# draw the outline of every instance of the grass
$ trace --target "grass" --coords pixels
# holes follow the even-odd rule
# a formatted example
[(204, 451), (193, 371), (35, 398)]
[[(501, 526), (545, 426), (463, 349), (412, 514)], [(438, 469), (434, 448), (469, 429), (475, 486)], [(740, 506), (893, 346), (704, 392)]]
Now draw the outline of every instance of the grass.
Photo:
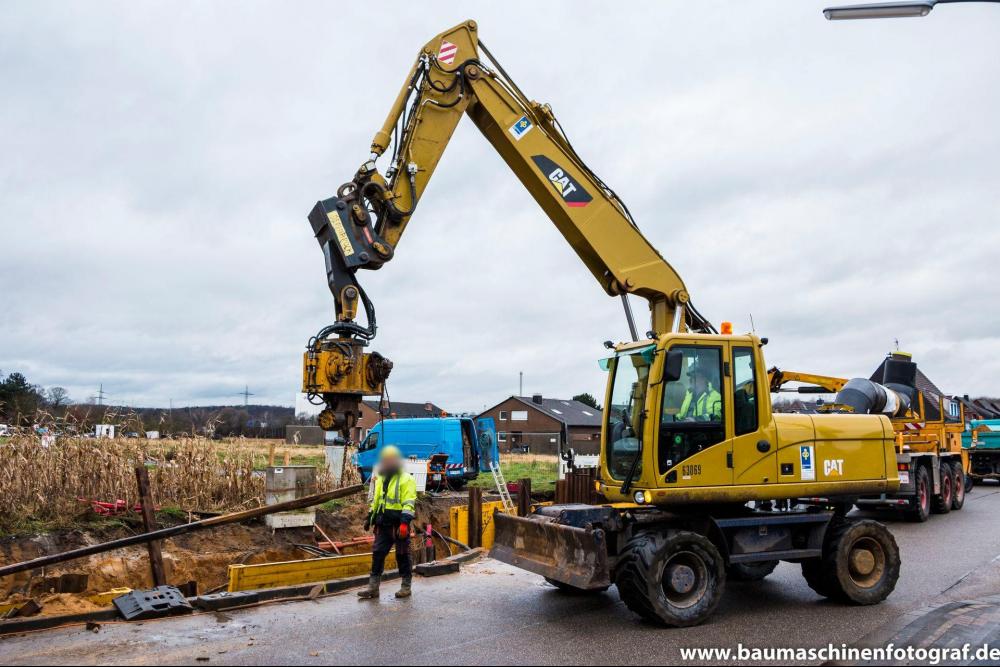
[[(501, 459), (501, 470), (507, 482), (514, 482), (526, 478), (531, 479), (531, 483), (533, 492), (554, 490), (555, 484), (558, 474), (558, 460), (555, 456), (547, 457), (535, 455), (503, 455)], [(492, 475), (480, 473), (479, 477), (470, 483), (471, 485), (490, 489), (493, 485)]]

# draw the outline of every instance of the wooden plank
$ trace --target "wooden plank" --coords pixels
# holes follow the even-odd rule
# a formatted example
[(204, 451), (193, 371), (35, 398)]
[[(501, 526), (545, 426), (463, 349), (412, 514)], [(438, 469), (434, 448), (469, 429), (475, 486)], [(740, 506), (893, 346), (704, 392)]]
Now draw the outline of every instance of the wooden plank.
[(482, 512), (482, 490), (477, 487), (470, 487), (468, 498), (468, 515), (469, 519), (468, 532), (468, 539), (465, 543), (472, 548), (482, 547), (482, 531), (483, 527)]
[[(368, 553), (272, 563), (249, 565), (229, 565), (229, 592), (274, 588), (305, 583), (330, 581), (370, 573), (372, 554)], [(386, 557), (386, 569), (396, 568), (395, 551)]]
[(523, 517), (528, 515), (531, 510), (531, 478), (524, 478), (518, 481), (518, 515)]
[[(153, 501), (151, 493), (148, 471), (144, 465), (135, 466), (135, 472), (141, 506), (141, 514), (145, 532), (149, 533), (157, 530)], [(160, 541), (154, 540), (147, 543), (147, 548), (153, 585), (155, 587), (167, 585)]]

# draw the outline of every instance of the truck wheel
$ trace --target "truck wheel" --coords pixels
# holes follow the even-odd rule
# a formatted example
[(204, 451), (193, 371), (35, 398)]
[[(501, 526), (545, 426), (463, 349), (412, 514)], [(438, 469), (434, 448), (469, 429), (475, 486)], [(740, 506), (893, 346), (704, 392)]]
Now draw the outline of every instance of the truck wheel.
[(801, 562), (802, 574), (808, 586), (819, 595), (823, 597), (832, 597), (831, 589), (828, 585), (824, 577), (823, 562), (821, 558), (811, 558)]
[(610, 586), (594, 589), (583, 589), (551, 578), (545, 577), (545, 581), (559, 590), (559, 592), (570, 595), (582, 595), (580, 596), (599, 594), (607, 591)]
[(869, 520), (846, 521), (830, 527), (831, 533), (825, 543), (822, 561), (823, 585), (830, 598), (861, 605), (869, 605), (881, 602), (894, 590), (900, 572), (900, 557), (898, 547), (893, 536), (883, 524)]
[(950, 463), (952, 478), (952, 509), (956, 511), (961, 510), (964, 505), (966, 490), (966, 481), (964, 471), (960, 461)]
[(771, 574), (777, 567), (779, 561), (765, 561), (763, 562), (730, 564), (727, 569), (727, 577), (731, 580), (749, 582), (761, 581)]
[(932, 512), (936, 514), (945, 514), (951, 512), (954, 494), (953, 483), (953, 478), (951, 474), (950, 464), (942, 462), (940, 468), (940, 493), (932, 497)]
[(929, 475), (925, 466), (919, 465), (914, 469), (915, 499), (915, 506), (906, 512), (906, 517), (910, 520), (916, 522), (925, 522), (929, 518), (931, 507), (931, 487)]
[(697, 625), (710, 616), (720, 601), (725, 584), (726, 572), (723, 559), (714, 545), (706, 538), (696, 533), (684, 531), (670, 531), (665, 533), (645, 532), (635, 535), (624, 547), (615, 576), (615, 584), (622, 600), (630, 610), (648, 620), (670, 626), (683, 627)]

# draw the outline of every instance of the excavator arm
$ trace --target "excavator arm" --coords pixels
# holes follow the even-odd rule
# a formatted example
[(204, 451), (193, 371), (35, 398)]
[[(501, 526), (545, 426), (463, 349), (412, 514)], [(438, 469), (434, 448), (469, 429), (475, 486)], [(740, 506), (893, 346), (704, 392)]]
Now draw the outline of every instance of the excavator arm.
[[(649, 302), (652, 331), (658, 334), (682, 331), (711, 332), (715, 330), (692, 305), (683, 280), (639, 230), (625, 204), (580, 158), (548, 105), (531, 101), (522, 93), (479, 39), (475, 22), (467, 21), (436, 36), (421, 49), (383, 124), (372, 139), (371, 154), (350, 182), (341, 186), (334, 197), (318, 202), (308, 217), (325, 256), (328, 282), (335, 301), (336, 321), (312, 339), (307, 350), (303, 391), (323, 398), (329, 409), (320, 420), (323, 427), (345, 431), (352, 419), (341, 417), (361, 395), (378, 393), (392, 365), (380, 357), (372, 370), (369, 357), (360, 349), (376, 335), (375, 307), (357, 281), (358, 269), (377, 269), (390, 261), (458, 123), (466, 114), (506, 162), (609, 295), (623, 297), (633, 337), (638, 337), (625, 296), (633, 293)], [(384, 175), (378, 170), (377, 160), (388, 157)], [(366, 324), (357, 322), (359, 308), (364, 307)], [(332, 350), (334, 356), (321, 358), (323, 349)]]

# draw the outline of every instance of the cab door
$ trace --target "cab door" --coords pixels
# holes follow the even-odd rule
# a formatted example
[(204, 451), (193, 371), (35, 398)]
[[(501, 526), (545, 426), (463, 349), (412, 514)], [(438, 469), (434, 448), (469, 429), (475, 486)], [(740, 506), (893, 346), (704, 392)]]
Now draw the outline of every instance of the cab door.
[(733, 472), (731, 464), (732, 442), (728, 435), (731, 431), (728, 367), (729, 343), (719, 339), (681, 340), (668, 348), (668, 352), (682, 355), (680, 378), (660, 385), (658, 432), (655, 462), (660, 487), (673, 488), (720, 486), (732, 484)]
[(769, 401), (763, 400), (763, 391), (769, 391), (766, 377), (760, 377), (758, 370), (763, 365), (756, 363), (759, 352), (751, 342), (743, 343), (733, 342), (731, 346), (729, 402), (731, 408), (733, 441), (732, 452), (735, 485), (766, 484), (778, 481), (778, 469), (776, 431), (771, 418), (762, 412), (768, 409)]

